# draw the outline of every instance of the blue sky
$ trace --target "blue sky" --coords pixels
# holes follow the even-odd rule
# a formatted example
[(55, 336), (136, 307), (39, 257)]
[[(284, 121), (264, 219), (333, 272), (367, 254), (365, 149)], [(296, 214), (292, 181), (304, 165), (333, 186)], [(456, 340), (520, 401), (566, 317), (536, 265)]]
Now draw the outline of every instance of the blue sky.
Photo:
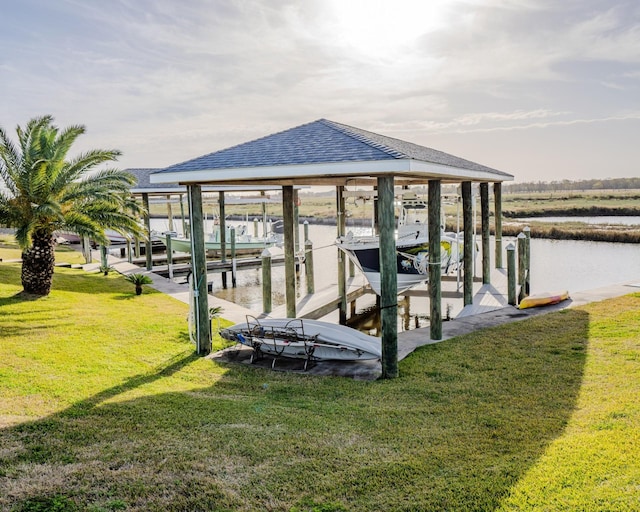
[(11, 134), (33, 116), (52, 113), (58, 125), (83, 124), (88, 128), (77, 149), (118, 148), (123, 152), (120, 167), (163, 167), (323, 117), (431, 147), (514, 174), (517, 181), (527, 181), (640, 176), (640, 2), (634, 0), (175, 0), (0, 0), (0, 125)]

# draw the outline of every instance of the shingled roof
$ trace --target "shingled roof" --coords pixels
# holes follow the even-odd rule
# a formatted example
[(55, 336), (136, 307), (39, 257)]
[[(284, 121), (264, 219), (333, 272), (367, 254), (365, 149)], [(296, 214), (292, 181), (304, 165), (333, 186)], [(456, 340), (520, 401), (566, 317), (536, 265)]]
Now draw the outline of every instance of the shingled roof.
[(514, 179), (512, 175), (433, 149), (324, 119), (316, 121), (176, 164), (154, 174), (151, 178), (151, 183), (232, 181), (239, 183), (284, 180), (313, 184), (339, 178), (372, 176), (391, 173), (409, 179), (443, 178), (502, 181)]

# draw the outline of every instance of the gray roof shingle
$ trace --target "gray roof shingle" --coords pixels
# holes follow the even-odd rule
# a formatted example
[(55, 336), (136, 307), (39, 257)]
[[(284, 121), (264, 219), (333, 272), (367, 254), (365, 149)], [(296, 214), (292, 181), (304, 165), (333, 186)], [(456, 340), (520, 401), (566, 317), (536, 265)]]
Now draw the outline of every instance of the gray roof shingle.
[(357, 161), (374, 161), (400, 159), (410, 159), (439, 164), (475, 171), (488, 172), (510, 177), (510, 175), (452, 155), (426, 147), (324, 119), (320, 119), (313, 122), (208, 154), (169, 167), (157, 173), (250, 167), (297, 165)]

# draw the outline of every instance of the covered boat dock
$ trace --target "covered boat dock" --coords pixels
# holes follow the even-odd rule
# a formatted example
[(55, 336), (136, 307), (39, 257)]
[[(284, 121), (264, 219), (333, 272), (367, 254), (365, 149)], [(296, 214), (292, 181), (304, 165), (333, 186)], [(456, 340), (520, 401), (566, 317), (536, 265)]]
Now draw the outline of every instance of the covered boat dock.
[[(191, 223), (196, 326), (198, 354), (209, 354), (211, 346), (206, 288), (202, 289), (200, 283), (206, 283), (206, 265), (202, 216), (202, 189), (206, 186), (281, 186), (284, 223), (286, 288), (285, 292), (287, 317), (296, 318), (294, 228), (294, 186), (335, 186), (339, 229), (344, 208), (344, 190), (346, 186), (371, 186), (377, 188), (377, 221), (380, 239), (382, 352), (382, 378), (392, 378), (398, 376), (397, 287), (394, 209), (394, 186), (427, 185), (429, 209), (429, 254), (430, 340), (442, 340), (441, 259), (440, 229), (442, 184), (460, 184), (463, 205), (464, 257), (463, 281), (465, 305), (473, 302), (473, 246), (472, 183), (478, 183), (480, 190), (482, 233), (482, 280), (486, 285), (491, 281), (490, 247), (490, 225), (489, 184), (493, 183), (496, 250), (495, 267), (502, 267), (501, 216), (501, 183), (514, 179), (512, 175), (433, 149), (324, 119), (316, 121), (174, 165), (150, 175), (150, 184), (176, 183), (186, 187)], [(340, 264), (339, 293), (342, 299), (341, 311), (346, 310), (344, 258)]]

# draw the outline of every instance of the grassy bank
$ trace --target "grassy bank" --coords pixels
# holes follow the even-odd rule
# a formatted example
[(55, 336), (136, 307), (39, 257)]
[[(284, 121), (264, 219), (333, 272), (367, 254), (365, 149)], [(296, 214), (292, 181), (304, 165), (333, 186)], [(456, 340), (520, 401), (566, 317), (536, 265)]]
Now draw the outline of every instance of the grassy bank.
[(640, 293), (488, 330), (422, 348), (400, 363), (400, 378), (390, 381), (364, 382), (267, 371), (242, 365), (224, 365), (194, 356), (186, 331), (186, 306), (150, 289), (135, 298), (131, 285), (115, 275), (104, 276), (57, 268), (51, 296), (32, 302), (19, 295), (19, 265), (2, 263), (0, 273), (0, 510), (127, 511), (228, 510), (338, 511), (421, 510), (634, 510), (640, 508), (640, 437)]

